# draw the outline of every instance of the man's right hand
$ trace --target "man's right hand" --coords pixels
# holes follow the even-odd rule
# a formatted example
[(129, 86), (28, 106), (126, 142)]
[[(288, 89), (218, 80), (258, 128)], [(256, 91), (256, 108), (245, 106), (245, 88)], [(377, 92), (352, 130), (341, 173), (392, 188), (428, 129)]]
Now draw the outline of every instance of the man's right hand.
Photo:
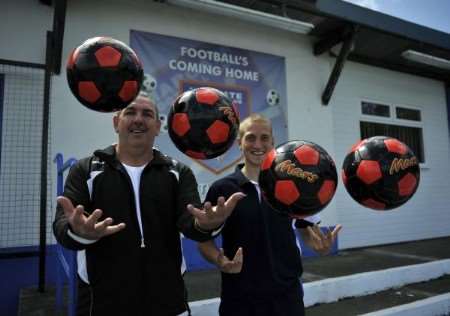
[(234, 258), (231, 261), (224, 253), (223, 247), (219, 249), (219, 254), (216, 260), (217, 264), (217, 265), (222, 272), (235, 274), (241, 272), (243, 263), (243, 251), (241, 247), (236, 251)]
[(71, 231), (78, 236), (90, 240), (97, 240), (101, 238), (118, 232), (125, 228), (125, 223), (121, 223), (116, 225), (112, 225), (113, 219), (109, 217), (99, 222), (98, 221), (102, 215), (102, 211), (100, 209), (96, 209), (92, 214), (85, 214), (83, 205), (79, 205), (74, 207), (70, 199), (63, 196), (57, 197), (57, 202), (63, 209), (70, 226)]

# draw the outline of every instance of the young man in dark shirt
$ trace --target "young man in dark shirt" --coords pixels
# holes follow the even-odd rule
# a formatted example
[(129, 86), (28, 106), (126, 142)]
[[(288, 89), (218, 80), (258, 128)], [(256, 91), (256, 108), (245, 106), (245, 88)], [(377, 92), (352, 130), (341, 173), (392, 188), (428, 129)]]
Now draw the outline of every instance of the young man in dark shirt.
[[(238, 165), (234, 173), (215, 182), (208, 191), (205, 201), (214, 201), (220, 196), (228, 197), (237, 192), (243, 192), (246, 196), (238, 202), (232, 214), (227, 220), (222, 231), (222, 248), (218, 250), (213, 241), (199, 243), (199, 250), (206, 259), (217, 266), (222, 272), (222, 288), (219, 312), (221, 316), (295, 316), (304, 315), (303, 294), (300, 278), (302, 271), (301, 254), (296, 242), (293, 220), (278, 214), (269, 206), (261, 196), (258, 180), (261, 162), (274, 145), (271, 122), (260, 114), (252, 114), (240, 124), (238, 143), (244, 155), (244, 164)], [(295, 227), (299, 228), (303, 238), (310, 247), (320, 253), (325, 254), (329, 252), (341, 227), (338, 225), (333, 231), (323, 234), (318, 226), (318, 215), (302, 220), (296, 220)]]

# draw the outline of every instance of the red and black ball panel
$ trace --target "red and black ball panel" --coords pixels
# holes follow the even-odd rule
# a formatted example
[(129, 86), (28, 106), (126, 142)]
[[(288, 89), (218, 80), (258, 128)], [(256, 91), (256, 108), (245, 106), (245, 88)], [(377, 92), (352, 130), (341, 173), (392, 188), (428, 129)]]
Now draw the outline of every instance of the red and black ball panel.
[(332, 199), (335, 193), (337, 185), (337, 173), (334, 161), (328, 153), (321, 147), (313, 142), (296, 140), (298, 141), (290, 141), (279, 146), (268, 154), (262, 164), (259, 179), (260, 186), (268, 203), (276, 210), (283, 214), (298, 218), (314, 215), (327, 206)]
[(196, 159), (210, 159), (221, 155), (227, 151), (233, 144), (237, 136), (239, 125), (239, 117), (232, 100), (227, 97), (224, 93), (217, 89), (209, 87), (203, 87), (187, 91), (178, 96), (171, 108), (168, 117), (168, 127), (169, 135), (175, 145), (180, 151), (189, 156)]
[(407, 145), (394, 138), (383, 136), (376, 136), (359, 142), (360, 145), (354, 145), (344, 160), (342, 171), (343, 181), (347, 191), (354, 200), (367, 207), (378, 210), (389, 210), (400, 206), (407, 202), (416, 192), (420, 179), (420, 171), (418, 159)]
[(143, 70), (142, 65), (134, 51), (124, 43), (109, 37), (96, 37), (87, 40), (74, 50), (69, 56), (66, 68), (68, 82), (71, 90), (77, 100), (90, 109), (101, 112), (113, 112), (124, 108), (133, 101), (139, 92), (142, 84), (143, 76)]

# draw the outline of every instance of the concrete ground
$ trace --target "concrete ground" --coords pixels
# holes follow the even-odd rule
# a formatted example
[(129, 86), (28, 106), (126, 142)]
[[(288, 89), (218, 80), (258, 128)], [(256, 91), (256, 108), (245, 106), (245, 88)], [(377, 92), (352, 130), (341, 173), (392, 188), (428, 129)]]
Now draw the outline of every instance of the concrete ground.
[[(436, 261), (450, 258), (450, 237), (396, 244), (340, 251), (338, 255), (321, 257), (305, 258), (303, 279), (305, 286), (309, 282), (350, 275), (358, 273), (382, 270)], [(398, 288), (382, 291), (375, 294), (359, 297), (347, 298), (334, 303), (321, 304), (308, 307), (306, 311), (308, 316), (338, 315), (342, 316), (349, 315), (357, 315), (371, 312), (420, 300), (437, 295), (450, 292), (450, 274), (437, 279), (425, 282), (409, 284)], [(192, 272), (187, 273), (185, 277), (189, 295), (189, 302), (218, 297), (220, 293), (220, 273), (214, 269), (210, 271)]]
[[(431, 262), (437, 262), (444, 259), (450, 259), (450, 235), (449, 237), (389, 245), (340, 251), (338, 255), (321, 257), (304, 258), (304, 274), (303, 279), (305, 286), (321, 280), (352, 275), (358, 273), (383, 270)], [(306, 316), (351, 315), (358, 315), (386, 309), (390, 307), (414, 302), (446, 293), (450, 293), (450, 274), (446, 274), (439, 278), (424, 282), (410, 284), (396, 288), (386, 290), (369, 295), (358, 297), (351, 297), (332, 303), (314, 305), (306, 309)], [(220, 273), (216, 270), (197, 272), (188, 272), (185, 277), (190, 302), (214, 298), (218, 297), (220, 293)], [(45, 294), (40, 294), (34, 289), (21, 289), (19, 315), (28, 316), (55, 315), (54, 306), (54, 292), (51, 288)], [(218, 314), (214, 310), (203, 313), (194, 313), (193, 316), (213, 316)], [(426, 315), (420, 313), (406, 315)], [(445, 311), (443, 314), (432, 314), (435, 315), (446, 315)]]
[(336, 315), (344, 316), (349, 315), (358, 315), (376, 311), (399, 305), (405, 304), (435, 296), (439, 294), (448, 293), (450, 290), (450, 276), (446, 276), (432, 281), (412, 284), (398, 288), (384, 291), (375, 294), (354, 298), (345, 299), (335, 303), (321, 304), (307, 308), (306, 313), (307, 316), (313, 316)]

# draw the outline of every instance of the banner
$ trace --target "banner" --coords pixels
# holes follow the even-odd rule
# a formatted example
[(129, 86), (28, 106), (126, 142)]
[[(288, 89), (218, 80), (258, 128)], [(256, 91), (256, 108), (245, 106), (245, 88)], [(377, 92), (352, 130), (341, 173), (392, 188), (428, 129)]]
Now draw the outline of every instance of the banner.
[(144, 67), (144, 87), (158, 106), (162, 120), (161, 134), (156, 138), (155, 145), (164, 153), (190, 166), (195, 174), (199, 185), (199, 190), (202, 200), (213, 181), (233, 171), (236, 164), (242, 159), (242, 155), (236, 143), (226, 153), (214, 159), (206, 160), (197, 160), (189, 157), (180, 152), (171, 141), (167, 131), (167, 117), (170, 107), (178, 95), (184, 91), (203, 86), (209, 86), (221, 90), (238, 104), (241, 121), (251, 113), (258, 112), (264, 115), (272, 121), (276, 145), (287, 141), (287, 124), (285, 115), (286, 103), (285, 61), (283, 57), (237, 48), (198, 41), (132, 30), (130, 36), (130, 44), (139, 57)]

